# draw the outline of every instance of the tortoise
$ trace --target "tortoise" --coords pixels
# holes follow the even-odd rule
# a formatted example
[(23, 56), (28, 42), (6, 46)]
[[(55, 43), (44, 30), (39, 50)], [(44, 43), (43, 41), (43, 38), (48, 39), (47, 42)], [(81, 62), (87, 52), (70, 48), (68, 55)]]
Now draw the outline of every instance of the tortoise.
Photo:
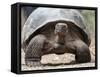
[(82, 16), (78, 10), (72, 9), (53, 8), (40, 7), (39, 7), (31, 13), (23, 27), (22, 32), (22, 47), (25, 53), (25, 59), (26, 65), (32, 66), (33, 65), (41, 65), (40, 60), (41, 60), (41, 56), (47, 54), (54, 53), (58, 54), (69, 53), (75, 54), (75, 59), (77, 63), (81, 63), (90, 62), (91, 58), (89, 47), (91, 40), (88, 33), (85, 25), (84, 20)]

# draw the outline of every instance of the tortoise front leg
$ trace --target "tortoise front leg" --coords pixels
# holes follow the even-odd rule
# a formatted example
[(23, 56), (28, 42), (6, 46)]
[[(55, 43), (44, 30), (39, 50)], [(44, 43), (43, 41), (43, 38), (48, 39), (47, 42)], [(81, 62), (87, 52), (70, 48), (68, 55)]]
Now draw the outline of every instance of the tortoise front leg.
[(75, 40), (71, 41), (67, 43), (66, 44), (67, 48), (71, 51), (68, 52), (75, 54), (75, 58), (77, 63), (81, 63), (90, 62), (91, 61), (91, 57), (89, 48), (87, 44), (86, 44), (81, 40)]
[(39, 66), (42, 64), (40, 62), (42, 54), (43, 54), (42, 50), (44, 42), (45, 42), (46, 38), (44, 35), (38, 35), (33, 38), (32, 39), (26, 49), (25, 58), (26, 65), (31, 66)]
[(80, 40), (75, 40), (77, 41), (73, 41), (75, 42), (73, 43), (75, 47), (76, 51), (75, 55), (76, 53), (75, 60), (76, 58), (76, 62), (81, 63), (90, 62), (91, 61), (91, 57), (90, 52), (88, 45), (84, 43), (84, 42)]

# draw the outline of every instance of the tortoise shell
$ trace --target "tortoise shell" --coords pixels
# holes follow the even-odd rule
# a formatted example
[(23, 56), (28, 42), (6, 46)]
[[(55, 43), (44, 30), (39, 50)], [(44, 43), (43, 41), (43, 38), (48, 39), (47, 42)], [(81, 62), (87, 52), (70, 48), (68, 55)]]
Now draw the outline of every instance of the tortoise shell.
[(53, 40), (55, 36), (54, 33), (54, 29), (56, 24), (60, 22), (62, 22), (68, 24), (69, 30), (69, 35), (71, 35), (67, 37), (69, 37), (69, 40), (74, 39), (80, 39), (84, 41), (89, 47), (90, 43), (90, 40), (88, 36), (88, 32), (86, 30), (85, 24), (82, 16), (78, 10), (70, 9), (54, 8), (38, 7), (40, 8), (38, 8), (31, 13), (24, 25), (22, 31), (22, 45), (27, 45), (34, 36), (38, 34), (44, 34), (49, 40)]

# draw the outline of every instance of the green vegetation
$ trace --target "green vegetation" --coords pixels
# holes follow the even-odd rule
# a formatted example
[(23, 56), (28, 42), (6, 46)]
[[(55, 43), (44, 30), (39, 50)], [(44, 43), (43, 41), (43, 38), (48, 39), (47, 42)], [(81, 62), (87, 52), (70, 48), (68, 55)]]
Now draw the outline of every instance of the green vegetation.
[(88, 29), (91, 34), (92, 32), (93, 37), (95, 34), (95, 11), (93, 10), (82, 10), (81, 13), (83, 15), (85, 24), (86, 24), (87, 28)]

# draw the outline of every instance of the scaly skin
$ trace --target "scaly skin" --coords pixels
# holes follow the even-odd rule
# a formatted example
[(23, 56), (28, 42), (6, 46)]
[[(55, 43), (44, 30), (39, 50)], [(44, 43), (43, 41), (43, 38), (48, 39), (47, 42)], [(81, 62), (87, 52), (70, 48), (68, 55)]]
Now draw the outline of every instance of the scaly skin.
[(40, 35), (35, 36), (30, 42), (27, 48), (26, 49), (25, 59), (26, 65), (33, 66), (34, 65), (38, 65), (36, 64), (40, 65), (41, 55), (42, 57), (42, 52), (41, 52), (43, 47), (44, 41), (45, 43), (46, 37), (45, 36), (40, 34)]

